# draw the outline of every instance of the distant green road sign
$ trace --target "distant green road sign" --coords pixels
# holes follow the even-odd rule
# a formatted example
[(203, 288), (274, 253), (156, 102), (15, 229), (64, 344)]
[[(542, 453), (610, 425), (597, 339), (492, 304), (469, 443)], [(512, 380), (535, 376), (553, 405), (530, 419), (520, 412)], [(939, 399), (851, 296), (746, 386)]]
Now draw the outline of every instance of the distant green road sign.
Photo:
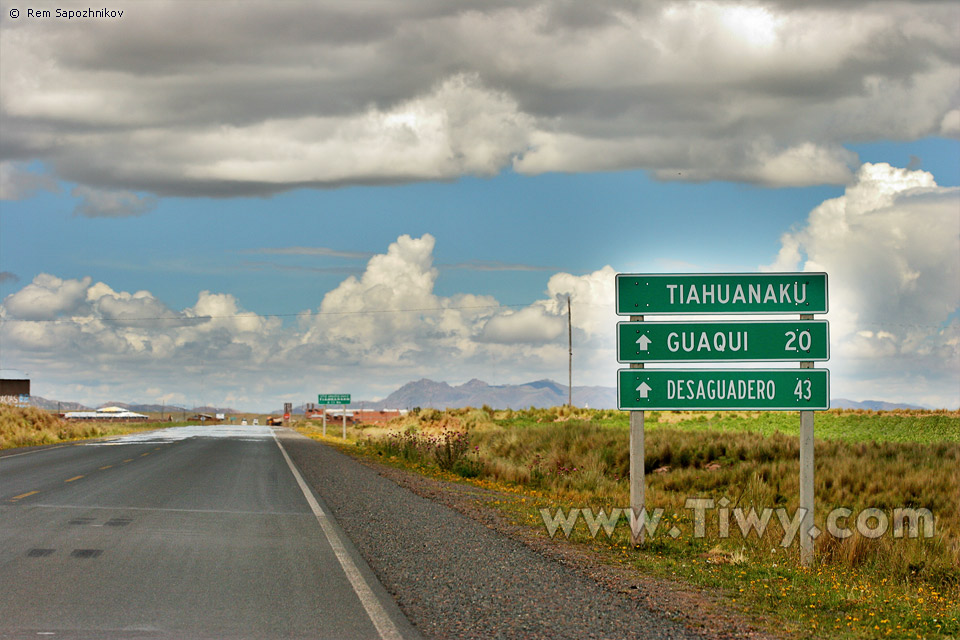
[(616, 279), (616, 311), (618, 315), (696, 314), (722, 313), (729, 314), (766, 313), (816, 314), (828, 312), (827, 273), (739, 273), (735, 274), (617, 274)]
[(681, 362), (705, 362), (712, 361), (735, 362), (758, 361), (824, 361), (829, 359), (829, 333), (827, 320), (787, 320), (781, 321), (635, 322), (618, 322), (617, 342), (618, 361), (626, 363)]
[(331, 404), (335, 405), (340, 404), (351, 404), (351, 394), (320, 394), (318, 397), (318, 404)]
[(829, 410), (829, 371), (825, 369), (733, 369), (711, 370), (689, 369), (620, 369), (618, 373), (618, 409), (639, 411), (658, 410)]

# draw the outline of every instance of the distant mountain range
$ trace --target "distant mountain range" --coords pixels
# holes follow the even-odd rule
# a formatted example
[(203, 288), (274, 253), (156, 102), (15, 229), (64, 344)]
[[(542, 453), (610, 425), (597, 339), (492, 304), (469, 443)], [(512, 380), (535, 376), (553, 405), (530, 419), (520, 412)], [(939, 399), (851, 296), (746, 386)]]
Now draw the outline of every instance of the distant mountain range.
[[(532, 406), (538, 408), (565, 405), (568, 400), (568, 386), (549, 380), (542, 380), (513, 385), (492, 385), (477, 379), (456, 386), (423, 378), (404, 385), (380, 401), (355, 401), (349, 407), (369, 409), (454, 408), (490, 406), (495, 409), (524, 409)], [(573, 402), (576, 406), (603, 409), (617, 408), (616, 388), (596, 386), (573, 386)], [(223, 413), (229, 414), (248, 413), (229, 408), (205, 407), (185, 408), (179, 406), (150, 404), (131, 404), (119, 402), (108, 402), (99, 406), (115, 406), (141, 413), (204, 413), (208, 414)], [(881, 410), (912, 409), (928, 409), (922, 406), (873, 400), (855, 401), (843, 398), (833, 398), (831, 408)], [(81, 411), (94, 409), (78, 403), (51, 400), (38, 396), (31, 396), (31, 405), (50, 411)], [(294, 414), (302, 414), (304, 410), (302, 405), (294, 409)], [(282, 414), (282, 410), (274, 410), (273, 414)]]
[[(486, 405), (496, 409), (560, 406), (568, 402), (568, 386), (549, 380), (542, 380), (515, 385), (492, 385), (477, 379), (455, 386), (427, 379), (408, 383), (380, 401), (355, 401), (350, 407), (371, 409), (448, 408), (479, 407)], [(576, 406), (602, 409), (617, 408), (616, 388), (595, 386), (573, 386), (573, 402)], [(859, 402), (843, 398), (831, 399), (831, 407), (850, 409), (892, 410), (897, 409), (925, 409), (921, 406), (870, 400)], [(302, 413), (302, 407), (294, 412)]]
[[(514, 385), (492, 385), (477, 379), (455, 386), (427, 379), (408, 383), (382, 400), (374, 402), (356, 402), (350, 406), (372, 409), (445, 408), (479, 407), (486, 405), (496, 409), (512, 408), (549, 407), (566, 404), (568, 400), (568, 386), (549, 380), (542, 380)], [(573, 386), (573, 401), (576, 406), (595, 408), (616, 408), (616, 388), (592, 386)]]
[(59, 411), (63, 412), (70, 411), (84, 411), (91, 410), (91, 408), (76, 402), (63, 402), (55, 400), (49, 400), (40, 396), (30, 395), (30, 405), (44, 410), (54, 412)]

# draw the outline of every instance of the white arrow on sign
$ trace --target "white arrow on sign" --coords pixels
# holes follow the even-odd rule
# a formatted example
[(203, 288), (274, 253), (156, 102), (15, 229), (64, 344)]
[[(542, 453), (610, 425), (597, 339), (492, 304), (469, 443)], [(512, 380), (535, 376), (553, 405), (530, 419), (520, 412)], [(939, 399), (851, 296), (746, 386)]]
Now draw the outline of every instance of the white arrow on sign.
[(640, 392), (640, 399), (644, 399), (648, 397), (648, 392), (652, 390), (652, 388), (646, 382), (642, 382), (640, 386), (638, 386), (636, 390)]
[(652, 341), (644, 333), (635, 343), (639, 344), (642, 351), (646, 351), (649, 345)]

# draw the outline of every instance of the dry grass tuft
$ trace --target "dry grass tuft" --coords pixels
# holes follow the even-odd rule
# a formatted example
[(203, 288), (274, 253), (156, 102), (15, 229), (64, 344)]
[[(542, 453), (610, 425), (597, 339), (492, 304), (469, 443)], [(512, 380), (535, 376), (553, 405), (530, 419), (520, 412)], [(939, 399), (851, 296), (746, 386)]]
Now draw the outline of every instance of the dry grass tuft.
[(115, 422), (103, 423), (83, 421), (73, 422), (61, 419), (58, 415), (33, 407), (17, 407), (9, 405), (0, 405), (0, 449), (42, 445), (68, 441), (99, 437), (162, 427), (173, 426), (173, 423), (129, 423)]

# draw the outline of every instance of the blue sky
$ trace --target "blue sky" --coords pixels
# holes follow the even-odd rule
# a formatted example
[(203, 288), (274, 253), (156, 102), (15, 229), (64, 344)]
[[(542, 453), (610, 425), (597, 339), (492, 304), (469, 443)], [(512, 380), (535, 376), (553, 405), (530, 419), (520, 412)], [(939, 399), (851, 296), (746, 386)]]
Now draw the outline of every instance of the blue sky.
[[(443, 296), (462, 291), (494, 295), (505, 303), (529, 303), (542, 296), (547, 277), (558, 270), (581, 274), (611, 264), (626, 270), (675, 268), (672, 263), (687, 263), (713, 269), (750, 270), (775, 258), (781, 234), (802, 220), (816, 204), (843, 191), (835, 187), (773, 189), (725, 183), (659, 183), (640, 171), (522, 177), (510, 171), (491, 178), (466, 177), (449, 182), (320, 190), (303, 189), (266, 198), (193, 199), (169, 198), (148, 215), (120, 220), (87, 218), (73, 215), (78, 199), (69, 194), (74, 185), (62, 184), (59, 193), (4, 204), (3, 269), (28, 280), (40, 272), (68, 275), (82, 272), (128, 291), (145, 288), (175, 307), (189, 306), (200, 288), (233, 291), (250, 310), (260, 313), (295, 313), (313, 305), (348, 274), (361, 274), (368, 256), (382, 251), (402, 233), (418, 237), (427, 232), (438, 238), (434, 259), (441, 272), (436, 291)], [(325, 247), (361, 255), (352, 257), (261, 254), (258, 250), (302, 245)]]
[[(641, 171), (523, 176), (507, 170), (493, 178), (464, 177), (453, 181), (319, 190), (307, 188), (263, 198), (168, 198), (148, 215), (121, 219), (89, 218), (73, 214), (79, 200), (69, 194), (75, 185), (62, 182), (58, 191), (3, 204), (0, 270), (16, 273), (24, 282), (43, 272), (67, 277), (82, 273), (127, 291), (147, 289), (175, 308), (191, 305), (200, 289), (233, 292), (249, 310), (262, 314), (292, 314), (314, 305), (347, 274), (362, 274), (366, 257), (282, 256), (251, 253), (259, 249), (307, 245), (371, 255), (382, 251), (401, 234), (436, 236), (435, 262), (441, 271), (436, 291), (443, 296), (463, 291), (493, 295), (504, 304), (527, 304), (542, 296), (547, 276), (559, 270), (582, 275), (608, 264), (625, 271), (703, 270), (750, 271), (775, 260), (781, 234), (803, 222), (816, 204), (844, 193), (841, 186), (774, 188), (715, 181), (706, 183), (659, 182)], [(847, 145), (865, 162), (883, 162), (930, 171), (941, 186), (960, 186), (960, 142), (932, 137), (918, 141)], [(19, 288), (15, 283), (3, 282), (4, 295)], [(530, 271), (509, 269), (518, 264)]]
[[(836, 270), (833, 396), (960, 406), (960, 361), (957, 340), (960, 256), (960, 151), (956, 60), (938, 57), (938, 32), (957, 17), (929, 4), (909, 14), (927, 35), (901, 24), (910, 3), (868, 8), (876, 20), (859, 30), (832, 26), (830, 11), (741, 3), (704, 3), (696, 13), (683, 6), (633, 15), (602, 3), (580, 14), (563, 3), (541, 2), (522, 12), (480, 5), (458, 13), (439, 7), (353, 14), (307, 5), (275, 10), (275, 21), (256, 21), (253, 2), (234, 12), (209, 41), (182, 33), (169, 43), (154, 36), (181, 23), (174, 3), (154, 2), (114, 24), (22, 23), (2, 18), (0, 170), (0, 366), (29, 371), (38, 395), (94, 403), (111, 400), (230, 403), (239, 408), (272, 408), (283, 400), (308, 401), (317, 386), (336, 384), (372, 400), (419, 376), (459, 383), (476, 376), (494, 383), (565, 377), (561, 299), (574, 295), (580, 383), (614, 386), (612, 305), (605, 269), (646, 272), (751, 271), (770, 266)], [(637, 43), (655, 43), (666, 69), (676, 72), (700, 61), (707, 70), (665, 83), (662, 68), (640, 68), (620, 78), (607, 72), (638, 55)], [(298, 17), (352, 25), (357, 33), (287, 33), (277, 26)], [(925, 63), (912, 68), (908, 55), (876, 40), (899, 29)], [(898, 292), (886, 307), (857, 293), (874, 287)], [(456, 30), (464, 40), (459, 48), (427, 28), (433, 22)], [(810, 69), (796, 67), (797, 45), (821, 52)], [(905, 306), (919, 293), (943, 302), (912, 314)], [(672, 30), (701, 38), (692, 53), (669, 38)], [(492, 29), (504, 32), (500, 55), (482, 45)], [(253, 35), (268, 44), (259, 59), (242, 48)], [(850, 63), (872, 47), (875, 67), (861, 71)], [(380, 311), (454, 308), (385, 319)], [(206, 329), (186, 325), (192, 315), (217, 315)], [(896, 268), (888, 273), (872, 264), (887, 249)], [(934, 229), (935, 245), (924, 251), (923, 229)], [(26, 85), (21, 70), (39, 71)], [(431, 62), (404, 67), (406, 57)], [(811, 69), (823, 83), (807, 86)]]

